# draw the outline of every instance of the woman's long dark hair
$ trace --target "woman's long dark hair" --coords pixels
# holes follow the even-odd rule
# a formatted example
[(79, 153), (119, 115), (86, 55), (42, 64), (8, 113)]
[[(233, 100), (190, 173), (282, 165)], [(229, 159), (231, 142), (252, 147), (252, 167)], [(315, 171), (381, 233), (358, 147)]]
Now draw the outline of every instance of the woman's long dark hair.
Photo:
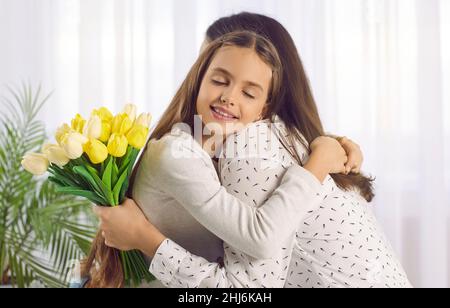
[[(213, 41), (229, 32), (240, 31), (251, 31), (268, 39), (276, 48), (283, 67), (283, 86), (281, 90), (280, 97), (266, 116), (277, 115), (283, 120), (291, 137), (290, 144), (295, 141), (304, 143), (300, 135), (301, 133), (310, 145), (317, 137), (325, 135), (311, 87), (295, 44), (289, 32), (276, 20), (267, 16), (244, 12), (219, 19), (210, 26), (207, 31), (207, 41)], [(369, 202), (374, 198), (373, 184), (374, 179), (360, 174), (332, 174), (333, 179), (340, 188), (347, 191), (353, 188), (357, 188), (362, 196)], [(301, 164), (298, 153), (292, 152), (291, 154)]]

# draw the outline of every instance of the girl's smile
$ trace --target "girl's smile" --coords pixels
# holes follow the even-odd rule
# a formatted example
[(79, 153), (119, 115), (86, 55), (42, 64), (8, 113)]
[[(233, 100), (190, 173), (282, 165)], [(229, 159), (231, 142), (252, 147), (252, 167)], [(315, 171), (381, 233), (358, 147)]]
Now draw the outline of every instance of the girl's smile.
[(231, 112), (224, 108), (219, 106), (211, 105), (210, 107), (213, 118), (219, 122), (234, 122), (239, 120), (239, 117), (238, 117)]

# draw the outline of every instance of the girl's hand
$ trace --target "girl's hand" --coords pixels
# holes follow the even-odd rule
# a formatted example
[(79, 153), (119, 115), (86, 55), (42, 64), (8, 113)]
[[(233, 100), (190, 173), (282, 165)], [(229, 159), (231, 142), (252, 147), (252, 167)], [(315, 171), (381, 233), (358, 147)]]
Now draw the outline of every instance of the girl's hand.
[(165, 238), (146, 218), (135, 202), (131, 199), (126, 199), (122, 205), (115, 207), (103, 207), (95, 206), (94, 213), (100, 218), (100, 228), (105, 239), (105, 244), (110, 247), (123, 251), (136, 250), (140, 250), (152, 258), (156, 251)]
[(345, 174), (354, 173), (354, 174), (358, 174), (360, 173), (363, 161), (363, 154), (359, 145), (354, 142), (346, 137), (337, 138), (341, 145), (344, 149), (345, 150), (348, 157), (348, 160), (345, 166), (346, 170), (345, 169)]
[(343, 173), (345, 172), (345, 165), (347, 162), (347, 155), (344, 149), (336, 139), (329, 137), (322, 136), (315, 139), (310, 145), (311, 151), (310, 158), (304, 168), (308, 170), (318, 178), (320, 182), (323, 182), (325, 178), (328, 174)]

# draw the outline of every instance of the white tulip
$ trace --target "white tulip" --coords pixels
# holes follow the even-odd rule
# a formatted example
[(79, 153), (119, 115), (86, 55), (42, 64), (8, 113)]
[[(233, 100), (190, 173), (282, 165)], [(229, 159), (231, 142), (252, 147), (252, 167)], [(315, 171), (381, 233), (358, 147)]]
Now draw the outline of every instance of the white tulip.
[(150, 113), (142, 113), (137, 119), (135, 123), (136, 124), (144, 126), (149, 128), (151, 123), (152, 117)]
[(85, 136), (81, 134), (76, 132), (73, 132), (69, 134), (71, 138), (72, 138), (78, 142), (79, 142), (83, 145), (89, 141), (89, 140), (90, 139)]
[(58, 145), (48, 144), (44, 146), (42, 151), (43, 153), (51, 163), (58, 165), (60, 167), (64, 167), (70, 160), (67, 156), (65, 150), (60, 146)]
[(22, 167), (27, 171), (37, 176), (43, 175), (47, 170), (49, 166), (49, 162), (45, 155), (38, 153), (29, 153), (24, 156), (22, 161), (21, 162)]
[(89, 139), (97, 139), (101, 136), (102, 128), (102, 123), (101, 118), (97, 115), (92, 115), (86, 124), (83, 132), (84, 136), (88, 138)]
[(43, 143), (45, 144), (43, 145), (41, 151), (44, 155), (46, 151), (50, 148), (54, 146), (54, 144), (47, 143)]
[(133, 104), (126, 104), (122, 112), (123, 113), (127, 114), (129, 118), (132, 122), (136, 119), (137, 110), (137, 106)]
[(58, 128), (55, 134), (55, 138), (59, 145), (60, 143), (61, 145), (61, 140), (69, 133), (73, 131), (69, 125), (67, 124), (63, 124), (62, 126), (58, 127)]
[(72, 132), (72, 133), (67, 134), (63, 139), (61, 143), (61, 147), (64, 149), (66, 156), (70, 159), (76, 159), (82, 156), (83, 152), (84, 152), (83, 147), (84, 144), (88, 142), (89, 139), (82, 135), (81, 134)]

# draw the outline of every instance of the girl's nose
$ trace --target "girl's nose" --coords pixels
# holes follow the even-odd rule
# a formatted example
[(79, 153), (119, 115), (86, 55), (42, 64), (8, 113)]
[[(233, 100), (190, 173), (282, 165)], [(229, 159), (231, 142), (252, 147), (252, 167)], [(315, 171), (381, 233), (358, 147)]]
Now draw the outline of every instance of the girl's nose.
[(223, 105), (224, 104), (231, 104), (229, 105), (234, 106), (234, 104), (233, 100), (229, 98), (230, 97), (224, 94), (220, 97), (220, 100)]

